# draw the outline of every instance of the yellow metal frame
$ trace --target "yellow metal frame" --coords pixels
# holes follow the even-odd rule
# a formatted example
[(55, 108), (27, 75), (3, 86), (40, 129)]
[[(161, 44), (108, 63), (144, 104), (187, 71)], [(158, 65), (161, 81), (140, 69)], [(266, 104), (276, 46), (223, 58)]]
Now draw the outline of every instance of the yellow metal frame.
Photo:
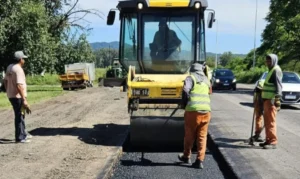
[(190, 0), (149, 0), (149, 7), (188, 7), (190, 2)]
[[(183, 83), (185, 79), (189, 74), (162, 74), (164, 75), (156, 74), (135, 74), (135, 67), (133, 66), (129, 66), (129, 71), (127, 81), (127, 85), (128, 89), (127, 93), (128, 101), (133, 98), (148, 99), (181, 99), (181, 95), (183, 86)], [(149, 95), (147, 96), (135, 96), (131, 93), (133, 89), (149, 89)], [(142, 80), (139, 81), (134, 80), (138, 78)]]
[[(74, 81), (87, 80), (85, 81), (89, 80), (89, 77), (87, 73), (86, 75), (86, 71), (82, 69), (77, 69), (73, 70), (67, 71), (67, 73), (62, 75), (59, 75), (60, 82), (61, 81)], [(83, 73), (77, 74), (69, 74), (73, 72), (77, 72), (79, 71), (83, 71)]]

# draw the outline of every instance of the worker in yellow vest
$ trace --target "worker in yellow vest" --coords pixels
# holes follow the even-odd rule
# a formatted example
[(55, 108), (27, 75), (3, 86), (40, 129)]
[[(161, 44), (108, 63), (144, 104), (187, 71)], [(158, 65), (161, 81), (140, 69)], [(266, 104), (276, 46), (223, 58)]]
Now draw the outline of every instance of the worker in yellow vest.
[(262, 95), (264, 112), (264, 119), (266, 135), (266, 140), (264, 143), (260, 143), (260, 146), (264, 148), (265, 149), (276, 149), (277, 142), (277, 136), (276, 117), (277, 113), (280, 109), (281, 104), (280, 102), (280, 98), (282, 95), (282, 75), (283, 77), (282, 71), (278, 64), (278, 59), (277, 55), (273, 54), (269, 54), (266, 58), (266, 64), (269, 70), (264, 83), (262, 91)]
[(185, 163), (191, 163), (190, 156), (191, 158), (191, 150), (193, 146), (195, 139), (197, 146), (197, 156), (196, 161), (191, 165), (195, 168), (203, 169), (203, 162), (205, 158), (206, 147), (208, 128), (209, 123), (211, 118), (210, 95), (210, 83), (206, 75), (204, 74), (203, 69), (204, 67), (200, 64), (196, 63), (191, 66), (190, 71), (190, 76), (187, 77), (184, 82), (182, 98), (184, 104), (183, 105), (185, 109), (184, 119), (185, 125), (184, 148), (184, 153), (178, 156), (179, 160)]

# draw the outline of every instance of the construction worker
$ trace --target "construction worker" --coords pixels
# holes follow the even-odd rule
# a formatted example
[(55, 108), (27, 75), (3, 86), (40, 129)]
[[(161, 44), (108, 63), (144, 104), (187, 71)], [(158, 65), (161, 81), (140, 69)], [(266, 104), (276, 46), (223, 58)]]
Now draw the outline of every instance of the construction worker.
[(180, 51), (181, 40), (178, 38), (176, 32), (168, 28), (167, 21), (166, 19), (161, 19), (159, 23), (159, 29), (155, 34), (153, 41), (154, 42), (150, 44), (150, 51), (151, 49), (150, 55), (152, 58), (152, 60), (165, 60), (169, 58), (176, 59), (178, 59), (178, 53), (175, 53)]
[(263, 129), (263, 102), (261, 94), (262, 96), (263, 81), (259, 81), (258, 85), (257, 86), (254, 91), (254, 101), (255, 119), (256, 123), (255, 128), (255, 134), (253, 137), (252, 135), (253, 141), (258, 142), (263, 142), (261, 135), (260, 135)]
[(193, 167), (203, 169), (203, 162), (205, 158), (208, 128), (211, 116), (210, 97), (210, 83), (206, 75), (204, 74), (203, 69), (204, 67), (200, 64), (196, 63), (191, 66), (190, 71), (191, 75), (186, 78), (184, 82), (182, 98), (184, 104), (183, 105), (185, 109), (184, 119), (185, 123), (184, 151), (184, 153), (178, 156), (179, 160), (185, 163), (191, 163), (190, 156), (191, 158), (191, 150), (196, 138), (197, 150), (197, 156), (196, 160), (192, 165)]
[(22, 51), (17, 51), (14, 55), (15, 59), (13, 63), (7, 67), (6, 75), (5, 76), (4, 80), (4, 84), (7, 94), (7, 96), (13, 108), (15, 116), (15, 139), (17, 143), (28, 143), (32, 137), (29, 133), (26, 132), (25, 127), (25, 120), (24, 120), (26, 110), (29, 114), (31, 112), (27, 100), (27, 90), (26, 79), (25, 74), (22, 67), (24, 66), (25, 60), (27, 58)]
[(266, 58), (266, 64), (269, 70), (264, 83), (262, 91), (262, 95), (264, 112), (264, 119), (266, 135), (266, 139), (264, 143), (260, 143), (260, 146), (264, 148), (265, 149), (276, 149), (277, 142), (277, 138), (276, 129), (277, 131), (276, 122), (276, 117), (277, 113), (280, 109), (281, 104), (280, 102), (280, 98), (282, 94), (282, 77), (283, 75), (280, 67), (277, 65), (278, 59), (277, 55), (273, 54), (269, 54)]

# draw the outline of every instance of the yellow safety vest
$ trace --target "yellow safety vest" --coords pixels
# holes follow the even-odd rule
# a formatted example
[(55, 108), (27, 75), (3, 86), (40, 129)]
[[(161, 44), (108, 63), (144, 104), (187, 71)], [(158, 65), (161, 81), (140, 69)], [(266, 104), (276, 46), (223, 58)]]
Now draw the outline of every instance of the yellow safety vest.
[(277, 69), (281, 71), (281, 68), (277, 65), (273, 67), (272, 70), (269, 71), (265, 80), (262, 91), (262, 98), (265, 99), (271, 99), (275, 98), (276, 92), (276, 88), (274, 84), (273, 83), (269, 83), (269, 81), (275, 69)]
[(188, 111), (211, 111), (210, 103), (209, 90), (209, 86), (205, 83), (204, 82), (200, 83), (200, 84), (196, 82), (196, 79), (192, 74), (191, 77), (193, 80), (194, 84), (193, 88), (190, 93), (190, 97), (186, 107), (185, 110)]

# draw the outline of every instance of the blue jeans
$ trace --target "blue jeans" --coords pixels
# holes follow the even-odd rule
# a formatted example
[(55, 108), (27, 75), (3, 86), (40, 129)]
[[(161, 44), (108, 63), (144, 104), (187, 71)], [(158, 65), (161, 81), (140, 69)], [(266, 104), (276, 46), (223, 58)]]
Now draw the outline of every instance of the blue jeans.
[(23, 104), (23, 99), (19, 98), (9, 98), (9, 100), (13, 107), (15, 116), (15, 140), (18, 141), (24, 140), (26, 138), (25, 123), (24, 119), (25, 117), (21, 112), (21, 108)]

